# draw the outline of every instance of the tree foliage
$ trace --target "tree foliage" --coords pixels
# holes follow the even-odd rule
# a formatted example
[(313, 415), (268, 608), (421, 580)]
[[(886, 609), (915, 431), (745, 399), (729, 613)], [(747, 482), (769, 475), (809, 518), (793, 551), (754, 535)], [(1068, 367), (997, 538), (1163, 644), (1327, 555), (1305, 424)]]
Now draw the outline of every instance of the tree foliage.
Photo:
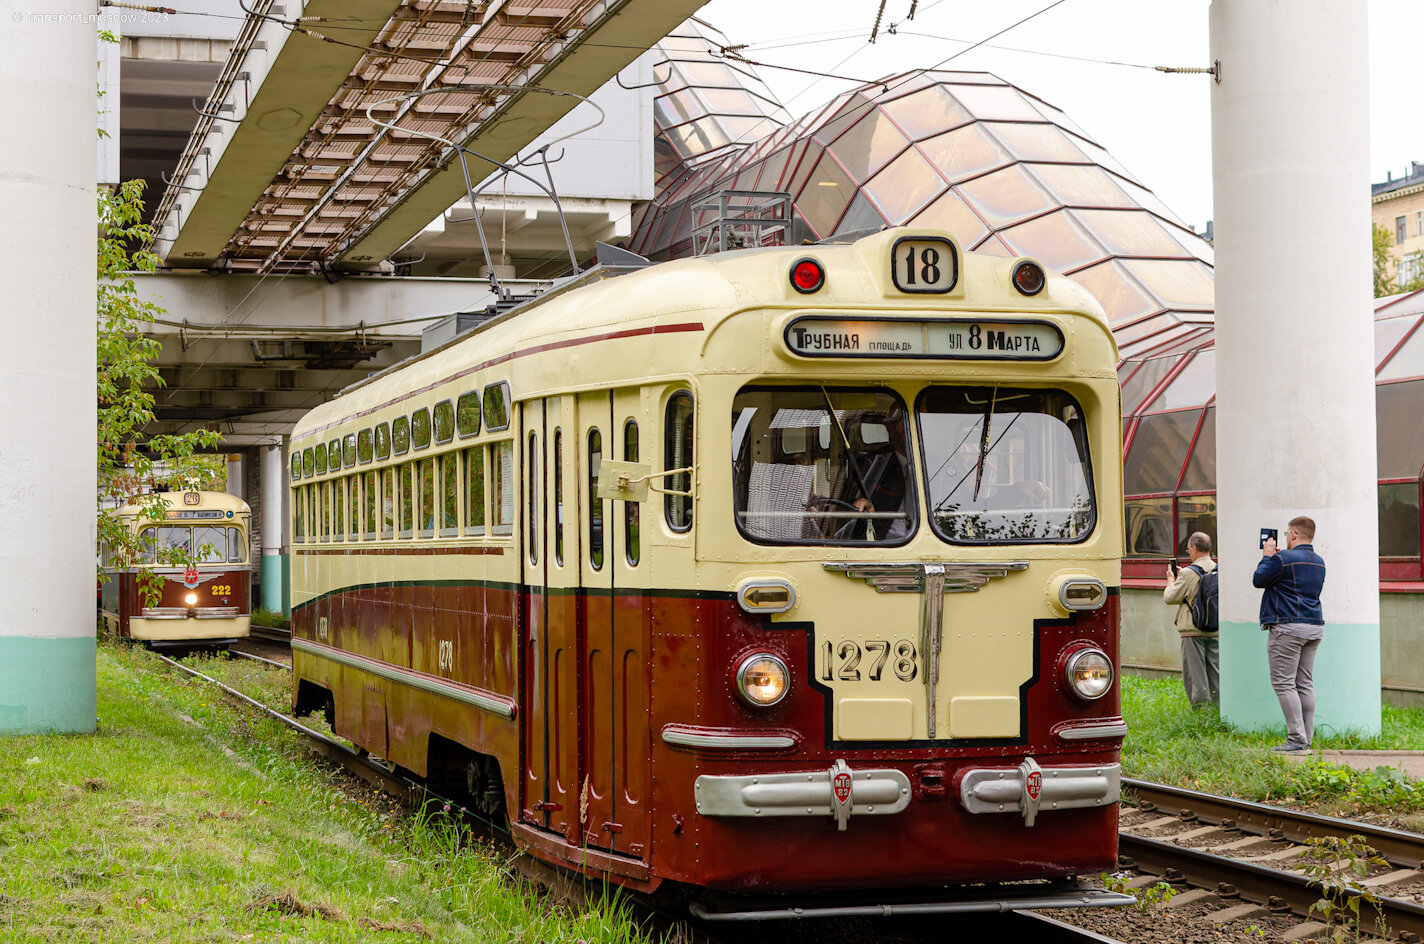
[(1394, 240), (1389, 232), (1377, 224), (1372, 225), (1373, 297), (1378, 298), (1393, 294), (1395, 290), (1394, 281), (1390, 273), (1392, 260), (1390, 250)]
[[(154, 362), (163, 345), (143, 329), (165, 313), (162, 308), (139, 297), (133, 274), (155, 272), (159, 259), (148, 249), (153, 237), (152, 227), (141, 222), (143, 181), (128, 181), (111, 191), (100, 187), (98, 201), (97, 407), (98, 411), (98, 540), (109, 563), (120, 568), (131, 567), (144, 556), (145, 548), (117, 515), (117, 506), (136, 505), (144, 517), (165, 518), (165, 498), (155, 488), (211, 488), (222, 482), (225, 471), (224, 456), (211, 454), (222, 442), (217, 430), (202, 429), (180, 434), (147, 435), (146, 430), (155, 419), (155, 398), (150, 389), (165, 386)], [(182, 568), (197, 562), (192, 553), (169, 548), (158, 548), (157, 564)], [(140, 575), (146, 599), (156, 601), (162, 578), (150, 573)]]

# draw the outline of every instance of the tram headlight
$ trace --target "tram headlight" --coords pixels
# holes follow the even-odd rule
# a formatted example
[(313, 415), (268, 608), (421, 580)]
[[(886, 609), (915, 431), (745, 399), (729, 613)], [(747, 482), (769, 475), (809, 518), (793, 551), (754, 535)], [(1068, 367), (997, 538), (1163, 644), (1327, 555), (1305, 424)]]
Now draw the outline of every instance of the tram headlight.
[(1114, 679), (1114, 672), (1112, 664), (1106, 653), (1096, 647), (1076, 649), (1067, 658), (1064, 665), (1064, 682), (1069, 691), (1081, 699), (1091, 701), (1102, 697), (1110, 689)]
[(736, 672), (737, 691), (747, 703), (755, 707), (769, 707), (783, 700), (789, 689), (789, 671), (785, 663), (778, 657), (769, 653), (756, 653), (745, 658)]
[(197, 595), (194, 593), (188, 593), (185, 597), (185, 603), (189, 606), (194, 606), (197, 602)]

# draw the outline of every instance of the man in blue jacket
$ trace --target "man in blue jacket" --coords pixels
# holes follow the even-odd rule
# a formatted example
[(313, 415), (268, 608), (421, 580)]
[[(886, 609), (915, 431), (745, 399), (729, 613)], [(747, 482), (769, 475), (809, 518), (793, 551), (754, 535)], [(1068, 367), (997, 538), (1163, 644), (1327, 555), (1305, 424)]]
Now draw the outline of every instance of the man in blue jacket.
[(1309, 748), (1313, 738), (1315, 700), (1312, 675), (1316, 651), (1323, 636), (1323, 620), (1320, 596), (1325, 577), (1325, 564), (1312, 545), (1316, 523), (1304, 516), (1291, 519), (1287, 531), (1287, 549), (1278, 552), (1275, 539), (1268, 539), (1263, 546), (1261, 560), (1253, 576), (1253, 585), (1264, 590), (1260, 606), (1260, 624), (1268, 632), (1267, 649), (1270, 677), (1286, 721), (1287, 741), (1273, 749), (1277, 751), (1301, 751)]

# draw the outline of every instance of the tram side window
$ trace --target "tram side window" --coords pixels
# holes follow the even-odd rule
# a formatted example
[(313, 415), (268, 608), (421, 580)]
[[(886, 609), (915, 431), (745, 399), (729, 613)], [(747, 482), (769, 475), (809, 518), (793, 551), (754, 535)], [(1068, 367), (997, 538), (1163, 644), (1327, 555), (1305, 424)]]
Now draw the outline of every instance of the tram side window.
[(381, 470), (381, 539), (389, 540), (395, 538), (395, 483), (397, 472), (395, 468), (389, 467)]
[(537, 434), (530, 432), (526, 462), (528, 473), (528, 506), (527, 510), (528, 552), (530, 564), (538, 564), (539, 535), (538, 526), (539, 522), (538, 509), (539, 502), (538, 451)]
[(502, 535), (511, 534), (513, 529), (513, 517), (515, 484), (513, 464), (513, 443), (510, 439), (490, 445), (490, 459), (493, 493), (492, 498), (493, 508), (492, 533)]
[(591, 428), (588, 435), (589, 472), (588, 483), (589, 507), (589, 557), (591, 566), (596, 570), (601, 569), (604, 562), (603, 516), (603, 500), (597, 497), (596, 492), (601, 464), (602, 450), (602, 439), (600, 429)]
[(348, 508), (349, 540), (356, 541), (360, 538), (361, 503), (361, 487), (362, 475), (354, 474), (348, 477), (348, 493), (349, 497)]
[(564, 562), (564, 513), (562, 473), (562, 429), (556, 428), (554, 433), (553, 464), (554, 511), (555, 559), (557, 565), (562, 566)]
[(245, 537), (240, 529), (229, 527), (227, 531), (227, 561), (233, 563), (241, 563), (247, 560), (247, 549)]
[(345, 537), (344, 517), (345, 493), (346, 489), (342, 479), (335, 479), (330, 484), (332, 496), (333, 518), (334, 523), (333, 530), (333, 540), (344, 541)]
[(345, 466), (349, 468), (355, 465), (357, 460), (357, 433), (350, 433), (343, 436), (342, 445), (343, 461)]
[(479, 390), (471, 390), (459, 396), (456, 402), (456, 423), (459, 435), (462, 439), (479, 434), (481, 423), (481, 402)]
[(411, 537), (413, 532), (414, 506), (413, 483), (413, 463), (405, 463), (400, 466), (400, 537), (405, 538)]
[[(665, 435), (665, 468), (672, 469), (688, 468), (693, 465), (694, 424), (693, 419), (693, 399), (689, 392), (681, 391), (670, 397), (666, 410)], [(665, 515), (668, 526), (675, 532), (686, 532), (692, 528), (693, 503), (691, 495), (668, 494), (664, 496)], [(664, 488), (671, 491), (690, 491), (692, 479), (690, 472), (664, 476)]]
[(458, 533), (459, 520), (458, 505), (460, 490), (459, 486), (458, 453), (448, 452), (439, 457), (441, 492), (441, 513), (440, 532), (442, 536), (452, 536)]
[(431, 442), (432, 426), (430, 409), (422, 408), (411, 414), (411, 435), (412, 443), (415, 449), (420, 450), (430, 447)]
[(433, 536), (435, 525), (435, 490), (434, 461), (430, 458), (419, 460), (419, 508), (420, 536), (425, 537)]
[(437, 444), (449, 443), (454, 438), (454, 407), (449, 399), (436, 404), (433, 410), (433, 427), (434, 439)]
[(482, 535), (485, 531), (485, 478), (484, 447), (475, 447), (464, 451), (465, 481), (465, 535)]
[[(640, 535), (642, 502), (629, 501), (624, 503), (625, 515), (625, 548), (627, 560), (630, 566), (636, 566), (640, 559)], [(639, 455), (639, 435), (638, 426), (635, 420), (629, 418), (624, 425), (624, 457), (626, 462), (637, 462)]]
[(366, 540), (372, 540), (376, 539), (377, 504), (379, 496), (379, 472), (372, 471), (365, 474), (365, 508), (364, 535)]
[(301, 476), (301, 458), (300, 454), (294, 452), (291, 457), (290, 470), (290, 477), (292, 481), (298, 481)]
[(376, 460), (384, 460), (389, 458), (391, 449), (391, 438), (389, 425), (383, 421), (374, 428), (374, 452)]
[(305, 487), (298, 487), (293, 490), (293, 539), (295, 543), (304, 543), (306, 539), (305, 516)]
[(395, 418), (392, 422), (392, 447), (395, 455), (402, 455), (408, 452), (410, 447), (410, 432), (409, 419), (404, 416)]
[(329, 482), (323, 482), (318, 484), (321, 519), (321, 533), (323, 541), (330, 541), (332, 534), (332, 519)]
[(357, 459), (362, 464), (369, 464), (373, 458), (373, 432), (371, 428), (366, 428), (359, 431), (357, 435)]

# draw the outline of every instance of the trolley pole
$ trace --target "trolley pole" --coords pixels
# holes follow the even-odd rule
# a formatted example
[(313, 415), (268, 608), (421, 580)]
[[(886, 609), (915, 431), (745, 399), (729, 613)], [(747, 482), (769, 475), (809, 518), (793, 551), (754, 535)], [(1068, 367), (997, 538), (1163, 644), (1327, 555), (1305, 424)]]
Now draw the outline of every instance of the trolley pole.
[(96, 286), (88, 278), (96, 250), (96, 3), (45, 0), (0, 0), (0, 110), (8, 129), (0, 135), (0, 280), (12, 342), (0, 362), (0, 398), (6, 417), (0, 433), (0, 594), (7, 612), (0, 624), (0, 735), (57, 732), (93, 732), (96, 722), (95, 584), (96, 420), (95, 394)]
[(1212, 93), (1217, 369), (1217, 442), (1221, 625), (1221, 706), (1224, 719), (1245, 729), (1282, 728), (1283, 713), (1269, 680), (1265, 636), (1258, 623), (1261, 594), (1250, 579), (1260, 558), (1260, 528), (1276, 528), (1283, 548), (1289, 519), (1306, 514), (1318, 524), (1313, 546), (1326, 562), (1327, 577), (1322, 597), (1325, 632), (1314, 666), (1317, 735), (1351, 729), (1372, 734), (1380, 731), (1380, 641), (1375, 406), (1370, 247), (1367, 0), (1295, 0), (1289, 3), (1212, 0), (1209, 37), (1217, 71)]

